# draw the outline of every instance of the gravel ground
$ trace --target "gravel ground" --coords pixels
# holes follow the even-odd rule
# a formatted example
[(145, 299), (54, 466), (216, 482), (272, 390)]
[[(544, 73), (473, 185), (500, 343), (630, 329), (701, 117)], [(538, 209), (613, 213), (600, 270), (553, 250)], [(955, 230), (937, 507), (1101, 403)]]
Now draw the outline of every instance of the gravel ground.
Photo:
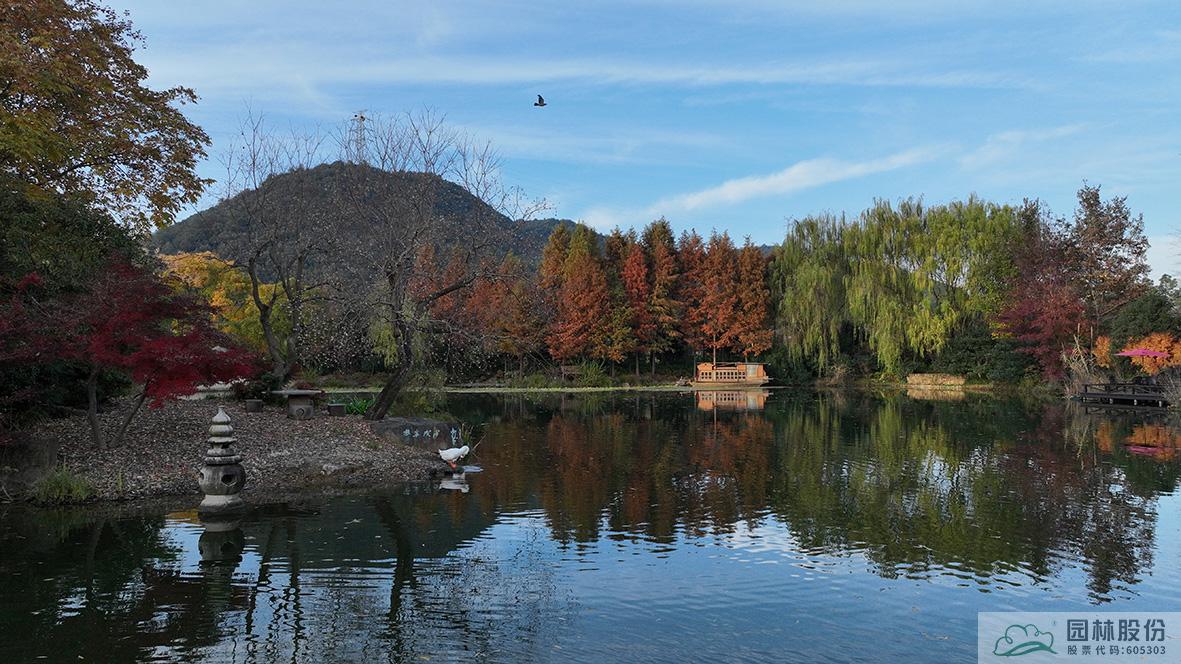
[[(308, 489), (328, 490), (426, 479), (444, 465), (432, 451), (381, 439), (360, 416), (331, 417), (321, 413), (315, 419), (304, 421), (288, 420), (282, 408), (268, 405), (262, 413), (246, 413), (237, 402), (216, 400), (174, 401), (157, 410), (144, 407), (132, 423), (122, 444), (107, 450), (94, 448), (85, 416), (76, 416), (47, 422), (35, 434), (59, 442), (59, 462), (91, 483), (99, 500), (116, 500), (200, 493), (196, 482), (204, 456), (211, 419), (221, 405), (230, 417), (237, 442), (233, 448), (242, 455), (247, 477), (243, 498)], [(130, 404), (122, 401), (99, 416), (105, 431), (114, 431)]]

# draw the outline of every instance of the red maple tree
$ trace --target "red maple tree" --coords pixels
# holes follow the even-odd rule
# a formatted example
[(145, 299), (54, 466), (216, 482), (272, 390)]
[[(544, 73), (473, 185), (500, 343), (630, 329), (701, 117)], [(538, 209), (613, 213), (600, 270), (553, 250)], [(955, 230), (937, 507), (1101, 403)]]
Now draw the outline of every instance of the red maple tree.
[[(19, 308), (20, 325), (27, 336), (22, 346), (23, 357), (28, 361), (50, 362), (63, 360), (81, 365), (85, 370), (88, 419), (95, 444), (101, 448), (121, 442), (132, 419), (146, 400), (153, 409), (168, 400), (194, 393), (198, 385), (250, 377), (258, 372), (257, 358), (238, 347), (210, 324), (210, 306), (189, 295), (174, 291), (150, 270), (118, 261), (90, 281), (86, 290), (39, 305), (26, 288), (26, 305)], [(119, 372), (141, 387), (134, 404), (113, 436), (105, 436), (97, 417), (97, 385), (100, 372)]]

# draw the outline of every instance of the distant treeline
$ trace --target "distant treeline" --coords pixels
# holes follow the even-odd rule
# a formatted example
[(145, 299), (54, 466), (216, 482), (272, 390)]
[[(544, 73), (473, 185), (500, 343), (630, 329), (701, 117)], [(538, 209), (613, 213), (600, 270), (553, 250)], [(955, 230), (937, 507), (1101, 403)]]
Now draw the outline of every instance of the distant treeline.
[[(1176, 332), (1174, 283), (1149, 284), (1141, 219), (1131, 215), (1123, 198), (1102, 199), (1098, 187), (1084, 186), (1072, 220), (1056, 218), (1037, 200), (1013, 207), (970, 198), (941, 205), (926, 205), (920, 200), (880, 201), (853, 219), (824, 215), (799, 219), (769, 255), (748, 240), (739, 248), (724, 231), (705, 239), (692, 230), (676, 236), (662, 217), (637, 232), (616, 230), (603, 239), (586, 225), (563, 223), (553, 229), (536, 270), (511, 253), (498, 263), (489, 258), (474, 272), (461, 248), (445, 254), (427, 246), (416, 256), (411, 292), (432, 293), (467, 272), (480, 275), (468, 286), (430, 301), (416, 329), (431, 330), (414, 344), (417, 366), (443, 368), (451, 378), (483, 378), (505, 370), (523, 374), (557, 363), (595, 362), (608, 369), (684, 374), (694, 358), (758, 358), (771, 364), (778, 379), (791, 381), (858, 376), (901, 376), (917, 370), (948, 371), (980, 380), (1005, 381), (1062, 376), (1064, 353), (1077, 347), (1088, 353), (1099, 338), (1110, 348), (1112, 333), (1120, 346), (1149, 334)], [(380, 369), (383, 359), (397, 352), (380, 320), (338, 309), (327, 296), (311, 307), (301, 328), (301, 366), (319, 372)], [(220, 307), (223, 328), (261, 345), (257, 324), (252, 324), (247, 280), (211, 254), (191, 254), (168, 258), (175, 271)], [(276, 316), (281, 334), (293, 334), (291, 321)]]

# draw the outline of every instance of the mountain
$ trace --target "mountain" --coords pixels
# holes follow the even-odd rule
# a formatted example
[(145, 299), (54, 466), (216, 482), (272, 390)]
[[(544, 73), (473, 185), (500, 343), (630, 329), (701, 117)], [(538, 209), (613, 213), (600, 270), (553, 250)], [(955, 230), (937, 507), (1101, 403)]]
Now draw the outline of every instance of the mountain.
[[(462, 187), (432, 174), (411, 172), (383, 173), (376, 176), (390, 179), (393, 187), (433, 186), (437, 192), (434, 211), (455, 227), (449, 235), (456, 237), (470, 236), (477, 226), (475, 219), (491, 219), (504, 229), (493, 248), (497, 255), (513, 252), (531, 266), (539, 263), (543, 247), (555, 226), (571, 221), (556, 219), (514, 221), (495, 210)], [(157, 232), (153, 238), (153, 245), (162, 253), (211, 251), (224, 258), (233, 258), (240, 253), (251, 222), (233, 211), (242, 208), (242, 197), (257, 196), (259, 192), (251, 190), (239, 194)], [(372, 168), (342, 161), (272, 176), (261, 186), (278, 206), (288, 203), (302, 217), (309, 219), (339, 219), (341, 209), (348, 209), (347, 201), (338, 200), (342, 180), (357, 175), (351, 170)], [(363, 233), (366, 229), (354, 227), (350, 231)], [(424, 183), (423, 178), (437, 181)]]

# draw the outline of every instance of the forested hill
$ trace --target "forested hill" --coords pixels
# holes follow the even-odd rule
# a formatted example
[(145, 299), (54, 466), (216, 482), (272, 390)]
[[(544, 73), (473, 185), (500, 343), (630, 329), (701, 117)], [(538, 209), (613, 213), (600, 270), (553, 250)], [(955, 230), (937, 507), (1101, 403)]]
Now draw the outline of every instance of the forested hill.
[[(528, 264), (535, 265), (539, 262), (542, 249), (555, 226), (570, 221), (551, 218), (518, 222), (513, 222), (458, 185), (439, 179), (435, 209), (450, 223), (459, 226), (453, 236), (464, 237), (463, 226), (475, 226), (471, 220), (493, 218), (508, 228), (495, 251), (501, 254), (512, 251)], [(255, 195), (251, 190), (193, 215), (154, 234), (153, 245), (163, 253), (212, 251), (225, 258), (232, 258), (240, 254), (242, 238), (248, 237), (249, 219), (233, 212), (244, 207), (238, 204), (239, 197)], [(341, 210), (348, 209), (346, 201), (337, 200), (332, 192), (341, 190), (333, 182), (349, 175), (347, 170), (368, 167), (344, 162), (336, 162), (309, 169), (294, 171), (273, 177), (263, 185), (271, 195), (286, 198), (281, 207), (293, 210), (310, 220), (338, 218)], [(388, 173), (396, 186), (411, 187), (422, 184), (415, 179), (439, 177), (423, 173)], [(348, 231), (364, 233), (366, 229), (353, 226)]]

